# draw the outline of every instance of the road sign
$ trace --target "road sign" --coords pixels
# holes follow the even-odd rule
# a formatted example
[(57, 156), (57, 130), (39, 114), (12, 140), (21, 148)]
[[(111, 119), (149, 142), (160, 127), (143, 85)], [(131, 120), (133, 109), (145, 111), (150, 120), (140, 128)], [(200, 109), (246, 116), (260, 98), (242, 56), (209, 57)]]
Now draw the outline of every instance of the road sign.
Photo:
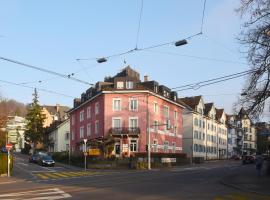
[(13, 146), (12, 144), (6, 144), (6, 148), (7, 150), (11, 150)]
[(89, 155), (92, 156), (99, 156), (101, 154), (100, 149), (89, 149)]

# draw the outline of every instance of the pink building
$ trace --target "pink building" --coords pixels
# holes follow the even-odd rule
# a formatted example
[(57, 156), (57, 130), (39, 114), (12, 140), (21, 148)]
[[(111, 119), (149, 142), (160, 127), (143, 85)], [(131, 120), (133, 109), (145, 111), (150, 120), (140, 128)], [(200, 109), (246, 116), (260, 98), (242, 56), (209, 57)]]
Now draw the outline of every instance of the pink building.
[(148, 142), (148, 127), (150, 127), (150, 134), (151, 152), (182, 153), (182, 137), (183, 133), (182, 120), (182, 111), (184, 107), (177, 97), (177, 93), (162, 85), (160, 85), (155, 81), (148, 81), (146, 75), (143, 82), (140, 81), (140, 74), (128, 67), (126, 67), (119, 73), (113, 77), (106, 77), (104, 81), (96, 83), (95, 87), (89, 88), (86, 92), (82, 94), (80, 99), (74, 99), (74, 107), (70, 112), (70, 123), (71, 139), (70, 143), (72, 152), (82, 150), (83, 148), (83, 139), (93, 140), (102, 142), (110, 135), (114, 141), (114, 149), (111, 153), (116, 156), (120, 156), (124, 154), (128, 156), (136, 152), (146, 152), (146, 146)]

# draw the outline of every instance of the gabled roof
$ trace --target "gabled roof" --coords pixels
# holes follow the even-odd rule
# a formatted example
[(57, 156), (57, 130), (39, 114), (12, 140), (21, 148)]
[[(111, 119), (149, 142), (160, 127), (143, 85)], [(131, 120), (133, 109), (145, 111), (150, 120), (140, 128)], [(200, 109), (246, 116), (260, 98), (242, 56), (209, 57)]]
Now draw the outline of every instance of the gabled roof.
[(224, 112), (224, 109), (216, 109), (216, 118), (217, 120), (221, 119), (222, 116)]
[(210, 111), (214, 104), (212, 103), (207, 103), (206, 102), (204, 111), (205, 115), (208, 115)]
[(43, 108), (47, 109), (48, 112), (52, 115), (56, 115), (58, 116), (62, 119), (70, 108), (66, 106), (62, 106), (58, 105), (54, 106), (45, 105), (41, 107), (43, 107)]
[(195, 110), (196, 107), (199, 103), (202, 97), (203, 96), (193, 96), (195, 97), (190, 97), (180, 98), (179, 100), (183, 102), (193, 109)]

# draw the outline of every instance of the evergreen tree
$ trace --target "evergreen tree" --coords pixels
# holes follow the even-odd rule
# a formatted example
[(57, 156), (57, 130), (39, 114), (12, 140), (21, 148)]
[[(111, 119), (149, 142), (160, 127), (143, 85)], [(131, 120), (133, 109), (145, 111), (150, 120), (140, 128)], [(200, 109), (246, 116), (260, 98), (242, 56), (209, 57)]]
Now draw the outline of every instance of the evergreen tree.
[(42, 142), (43, 138), (43, 131), (44, 133), (43, 123), (45, 118), (43, 114), (42, 113), (42, 109), (40, 105), (39, 106), (37, 90), (35, 88), (33, 96), (33, 101), (29, 107), (28, 108), (28, 112), (26, 116), (27, 123), (26, 127), (25, 138), (28, 142), (34, 145), (34, 149), (35, 148), (38, 142)]

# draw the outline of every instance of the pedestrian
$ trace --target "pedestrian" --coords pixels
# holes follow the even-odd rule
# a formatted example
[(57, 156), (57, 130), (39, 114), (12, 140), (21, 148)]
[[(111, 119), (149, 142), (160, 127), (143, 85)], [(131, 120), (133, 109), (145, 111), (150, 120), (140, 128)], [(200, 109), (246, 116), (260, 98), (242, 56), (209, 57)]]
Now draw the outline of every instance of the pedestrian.
[(257, 152), (255, 160), (256, 167), (257, 175), (260, 179), (261, 175), (261, 173), (263, 166), (263, 161), (264, 161), (263, 157), (260, 152)]

